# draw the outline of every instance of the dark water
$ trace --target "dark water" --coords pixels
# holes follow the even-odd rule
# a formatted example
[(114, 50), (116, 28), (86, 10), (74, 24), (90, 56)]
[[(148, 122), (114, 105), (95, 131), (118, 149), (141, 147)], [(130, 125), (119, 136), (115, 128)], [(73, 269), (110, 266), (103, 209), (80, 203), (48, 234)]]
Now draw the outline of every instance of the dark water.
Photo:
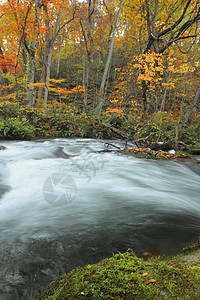
[[(55, 139), (55, 140), (31, 142), (7, 142), (3, 143), (8, 149), (0, 153), (0, 273), (0, 299), (4, 300), (23, 299), (36, 299), (42, 288), (60, 275), (75, 267), (98, 262), (102, 258), (109, 256), (118, 251), (125, 251), (130, 247), (139, 255), (146, 251), (150, 251), (156, 254), (174, 254), (200, 234), (200, 193), (199, 176), (188, 168), (176, 162), (155, 161), (123, 156), (115, 153), (98, 153), (94, 151), (106, 149), (102, 141), (77, 139)], [(63, 151), (76, 156), (66, 160), (59, 156), (59, 152), (54, 153), (60, 146), (64, 147)], [(116, 141), (115, 144), (123, 148), (124, 144)]]

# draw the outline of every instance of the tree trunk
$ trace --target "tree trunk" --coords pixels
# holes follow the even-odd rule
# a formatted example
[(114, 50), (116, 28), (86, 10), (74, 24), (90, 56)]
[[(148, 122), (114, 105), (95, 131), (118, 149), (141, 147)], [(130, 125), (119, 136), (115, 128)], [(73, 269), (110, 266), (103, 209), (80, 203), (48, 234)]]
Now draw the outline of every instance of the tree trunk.
[(146, 119), (147, 115), (147, 93), (148, 87), (146, 82), (144, 81), (146, 80), (142, 80), (142, 90), (143, 106), (143, 119)]
[(2, 84), (6, 86), (7, 85), (9, 84), (9, 80), (5, 78), (4, 78), (3, 74), (6, 74), (7, 72), (7, 68), (5, 63), (3, 62), (5, 62), (4, 57), (3, 51), (0, 45), (0, 54), (1, 58), (0, 62), (1, 60), (3, 64), (2, 69), (0, 67), (0, 79)]
[(109, 51), (106, 64), (103, 75), (99, 92), (99, 105), (97, 109), (97, 113), (99, 117), (101, 113), (104, 100), (104, 91), (105, 87), (106, 79), (107, 78), (110, 65), (113, 51), (115, 37), (119, 21), (120, 15), (121, 14), (124, 2), (124, 0), (121, 0), (120, 5), (118, 12), (116, 21), (114, 27), (113, 33), (109, 48)]
[(84, 57), (84, 61), (83, 76), (83, 85), (85, 90), (84, 95), (84, 103), (83, 112), (86, 113), (87, 102), (88, 90), (89, 74), (89, 68), (90, 66), (88, 60), (85, 59), (85, 55)]
[[(164, 92), (160, 107), (160, 111), (164, 111), (165, 104), (168, 88), (168, 86), (166, 86)], [(167, 82), (168, 83), (169, 83), (171, 78), (172, 72), (173, 71), (170, 71), (169, 76)]]
[(24, 47), (22, 48), (23, 60), (26, 61), (26, 57), (25, 48), (29, 56), (28, 57), (26, 67), (26, 74), (27, 92), (27, 103), (29, 107), (33, 107), (35, 106), (35, 102), (34, 87), (33, 85), (35, 80), (35, 62), (36, 64), (35, 58), (37, 39), (39, 35), (39, 31), (38, 27), (40, 23), (40, 13), (38, 12), (38, 8), (41, 8), (41, 2), (40, 0), (36, 0), (35, 3), (35, 22), (34, 27), (35, 33), (36, 35), (35, 40), (31, 41), (30, 45), (28, 45), (25, 37), (24, 35), (23, 41), (23, 45)]
[(198, 101), (200, 98), (200, 84), (197, 90), (196, 94), (192, 102), (188, 108), (187, 109), (186, 113), (184, 117), (182, 126), (185, 127), (187, 122), (188, 122), (189, 117), (192, 111), (196, 105)]
[(51, 62), (53, 49), (51, 49), (51, 51), (49, 52), (46, 68), (46, 74), (45, 89), (44, 95), (45, 111), (47, 107), (48, 91), (50, 90), (48, 90), (50, 75)]
[[(43, 7), (44, 11), (46, 15), (45, 24), (47, 29), (46, 34), (46, 48), (44, 49), (43, 56), (43, 62), (41, 75), (40, 79), (40, 83), (44, 83), (45, 87), (43, 90), (43, 87), (39, 88), (38, 93), (38, 101), (40, 101), (42, 97), (43, 91), (44, 89), (44, 99), (45, 107), (47, 106), (48, 90), (49, 81), (50, 77), (50, 72), (52, 56), (53, 51), (56, 38), (57, 38), (58, 34), (62, 28), (72, 21), (75, 17), (75, 13), (76, 9), (74, 9), (73, 15), (71, 19), (67, 21), (61, 26), (59, 26), (61, 11), (62, 10), (58, 11), (56, 19), (54, 31), (51, 27), (51, 26), (48, 15), (48, 9), (46, 4), (44, 4)], [(50, 34), (51, 30), (52, 32), (52, 37)]]
[[(43, 55), (42, 68), (40, 78), (40, 83), (45, 83), (46, 73), (46, 67), (48, 59), (48, 50), (46, 49), (43, 50)], [(39, 107), (40, 102), (43, 97), (43, 95), (44, 87), (39, 87), (38, 92), (37, 98), (38, 98), (37, 106)]]
[(32, 84), (34, 83), (35, 75), (35, 58), (36, 46), (37, 42), (36, 41), (32, 41), (29, 49), (28, 56), (28, 60), (26, 72), (27, 80), (27, 88), (28, 100), (27, 98), (28, 106), (30, 107), (34, 107), (35, 103), (34, 90), (34, 88)]
[(57, 74), (56, 72), (57, 79), (59, 77), (60, 65), (61, 53), (63, 38), (63, 36), (60, 37), (59, 48), (58, 62), (57, 65)]

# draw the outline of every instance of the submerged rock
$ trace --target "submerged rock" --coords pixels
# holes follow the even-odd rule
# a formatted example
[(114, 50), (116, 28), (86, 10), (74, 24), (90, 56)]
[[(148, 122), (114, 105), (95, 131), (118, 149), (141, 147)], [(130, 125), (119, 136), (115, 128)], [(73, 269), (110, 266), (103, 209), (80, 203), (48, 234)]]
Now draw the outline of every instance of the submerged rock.
[(0, 150), (4, 151), (5, 150), (8, 148), (2, 145), (0, 145)]
[(53, 157), (60, 158), (71, 159), (69, 158), (76, 156), (74, 155), (70, 155), (66, 153), (63, 149), (65, 148), (63, 147), (58, 147), (53, 151), (52, 155), (53, 153)]
[(191, 161), (193, 162), (189, 161), (185, 161), (187, 162), (183, 162), (185, 163), (183, 164), (195, 173), (199, 175), (200, 175), (200, 163), (197, 161)]
[(0, 183), (0, 200), (1, 198), (4, 194), (10, 190), (10, 186), (3, 184)]

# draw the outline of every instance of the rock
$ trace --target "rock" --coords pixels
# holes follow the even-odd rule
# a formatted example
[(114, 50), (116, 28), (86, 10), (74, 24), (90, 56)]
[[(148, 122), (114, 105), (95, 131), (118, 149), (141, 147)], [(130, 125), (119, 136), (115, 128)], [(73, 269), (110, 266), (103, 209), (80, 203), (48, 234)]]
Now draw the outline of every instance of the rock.
[(174, 146), (172, 142), (168, 142), (166, 143), (161, 144), (157, 143), (154, 143), (149, 146), (150, 149), (151, 147), (151, 150), (159, 151), (160, 150), (164, 151), (168, 151), (174, 148)]
[(2, 184), (0, 184), (0, 198), (7, 192), (10, 190), (10, 186)]
[(56, 150), (54, 150), (52, 154), (53, 154), (53, 156), (58, 158), (61, 157), (59, 158), (71, 159), (69, 158), (74, 157), (74, 155), (70, 155), (66, 153), (63, 149), (65, 148), (63, 147), (57, 147)]
[(177, 152), (173, 149), (172, 149), (168, 151), (168, 153), (173, 154), (175, 154)]
[(192, 161), (187, 161), (183, 163), (185, 164), (184, 165), (194, 172), (195, 173), (199, 175), (200, 175), (200, 164), (194, 161), (190, 162)]
[(4, 151), (5, 150), (8, 148), (2, 145), (0, 145), (0, 150)]
[[(94, 265), (89, 265), (82, 268), (78, 268), (60, 277), (55, 281), (50, 284), (43, 290), (38, 299), (40, 300), (51, 299), (66, 299), (70, 300), (77, 299), (140, 299), (163, 299), (163, 297), (167, 299), (200, 299), (199, 281), (200, 279), (200, 263), (199, 259), (200, 251), (198, 244), (194, 251), (184, 254), (171, 257), (154, 257), (146, 260), (139, 258), (130, 250), (123, 254), (121, 253), (114, 254), (112, 258), (107, 258)], [(144, 288), (144, 284), (148, 285), (150, 282), (155, 285), (150, 289)], [(100, 293), (101, 297), (99, 298)]]

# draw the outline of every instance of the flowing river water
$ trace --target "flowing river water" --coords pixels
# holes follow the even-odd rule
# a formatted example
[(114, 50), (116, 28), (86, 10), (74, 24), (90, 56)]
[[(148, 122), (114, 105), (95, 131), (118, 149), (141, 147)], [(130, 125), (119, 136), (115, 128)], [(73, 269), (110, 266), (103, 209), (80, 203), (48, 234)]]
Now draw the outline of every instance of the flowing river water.
[[(54, 139), (51, 140), (1, 142), (8, 148), (0, 153), (0, 300), (36, 299), (42, 288), (60, 275), (76, 267), (94, 263), (119, 251), (126, 251), (129, 247), (139, 255), (147, 251), (157, 254), (174, 254), (187, 244), (198, 237), (200, 230), (200, 194), (199, 175), (195, 173), (184, 165), (174, 161), (161, 161), (142, 159), (124, 155), (114, 152), (97, 152), (106, 149), (102, 141), (91, 139)], [(120, 141), (111, 141), (122, 149), (125, 145)], [(64, 153), (75, 155), (67, 159), (62, 157)]]

